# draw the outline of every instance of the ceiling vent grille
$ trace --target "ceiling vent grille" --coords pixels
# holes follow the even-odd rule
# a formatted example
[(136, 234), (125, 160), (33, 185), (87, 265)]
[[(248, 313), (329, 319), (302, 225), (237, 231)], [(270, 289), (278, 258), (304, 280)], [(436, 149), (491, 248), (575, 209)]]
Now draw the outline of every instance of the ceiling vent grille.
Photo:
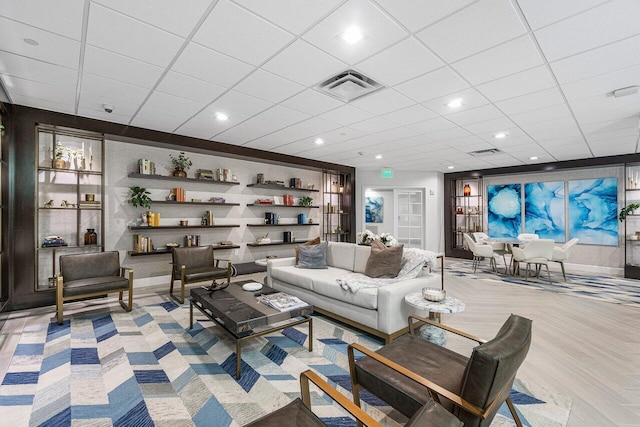
[(331, 96), (341, 100), (347, 102), (371, 93), (383, 87), (382, 85), (363, 75), (352, 70), (346, 70), (330, 78), (319, 84), (316, 88), (321, 91)]
[(492, 148), (490, 149), (485, 149), (481, 150), (473, 151), (468, 154), (470, 154), (477, 157), (493, 155), (494, 154), (498, 154), (502, 152), (498, 149), (496, 148)]

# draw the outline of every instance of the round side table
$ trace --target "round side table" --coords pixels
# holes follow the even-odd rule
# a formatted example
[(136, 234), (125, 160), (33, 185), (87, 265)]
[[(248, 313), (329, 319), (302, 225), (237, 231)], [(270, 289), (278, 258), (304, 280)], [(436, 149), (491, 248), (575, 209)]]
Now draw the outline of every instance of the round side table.
[[(421, 292), (411, 293), (405, 296), (405, 302), (410, 306), (418, 310), (428, 311), (428, 317), (432, 320), (441, 321), (441, 314), (445, 313), (456, 313), (464, 311), (465, 307), (465, 303), (454, 297), (447, 296), (443, 301), (439, 302), (428, 301), (423, 297)], [(440, 328), (430, 325), (423, 325), (420, 329), (420, 335), (425, 339), (442, 346), (446, 344), (446, 332)]]

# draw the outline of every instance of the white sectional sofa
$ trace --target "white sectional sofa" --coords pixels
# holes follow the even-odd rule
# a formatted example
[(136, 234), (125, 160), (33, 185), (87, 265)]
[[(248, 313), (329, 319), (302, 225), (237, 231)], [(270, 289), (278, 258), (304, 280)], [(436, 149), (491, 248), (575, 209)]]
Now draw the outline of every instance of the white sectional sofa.
[(304, 269), (295, 267), (295, 258), (270, 259), (267, 264), (267, 285), (277, 290), (296, 296), (313, 305), (316, 312), (329, 316), (385, 339), (387, 343), (406, 332), (410, 310), (404, 302), (405, 295), (414, 292), (420, 292), (423, 287), (441, 287), (441, 275), (431, 274), (426, 267), (422, 275), (411, 279), (401, 280), (378, 287), (363, 288), (354, 293), (341, 287), (336, 280), (351, 272), (364, 273), (371, 247), (339, 242), (329, 242), (327, 250), (327, 269)]

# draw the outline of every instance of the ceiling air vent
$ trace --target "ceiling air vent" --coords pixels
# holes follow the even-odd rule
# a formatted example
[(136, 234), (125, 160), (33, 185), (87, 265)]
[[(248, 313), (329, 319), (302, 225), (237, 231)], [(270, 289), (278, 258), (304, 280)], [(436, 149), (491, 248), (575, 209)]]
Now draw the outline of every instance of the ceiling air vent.
[(383, 87), (382, 85), (363, 75), (352, 70), (346, 70), (326, 80), (318, 85), (317, 89), (333, 97), (347, 102), (371, 93)]
[(490, 149), (485, 149), (481, 150), (473, 151), (468, 154), (470, 154), (477, 157), (492, 155), (501, 153), (500, 149), (492, 148)]

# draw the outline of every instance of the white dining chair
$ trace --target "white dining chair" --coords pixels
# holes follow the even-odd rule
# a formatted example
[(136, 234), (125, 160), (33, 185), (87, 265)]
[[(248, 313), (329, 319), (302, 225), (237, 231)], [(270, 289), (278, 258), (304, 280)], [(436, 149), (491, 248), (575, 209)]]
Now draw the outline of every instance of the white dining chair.
[(493, 247), (495, 254), (503, 257), (503, 261), (505, 265), (505, 275), (511, 266), (511, 260), (507, 267), (506, 254), (511, 255), (510, 247), (506, 243), (498, 242), (494, 242), (490, 241), (490, 237), (487, 233), (483, 232), (473, 232), (472, 235), (476, 243), (483, 244), (487, 244)]
[(554, 247), (551, 261), (556, 262), (560, 264), (564, 280), (566, 283), (566, 276), (564, 263), (569, 257), (574, 247), (578, 243), (579, 239), (578, 238), (574, 238), (565, 243), (563, 246), (558, 247)]
[(463, 236), (466, 244), (468, 248), (472, 251), (473, 255), (473, 272), (475, 273), (478, 265), (481, 260), (485, 258), (489, 258), (491, 267), (493, 271), (497, 270), (495, 258), (498, 256), (494, 251), (493, 247), (487, 244), (476, 243), (473, 239), (469, 234), (465, 233)]
[(525, 280), (528, 280), (530, 267), (533, 263), (536, 267), (536, 277), (538, 277), (542, 266), (544, 265), (547, 271), (549, 283), (551, 284), (550, 272), (547, 264), (552, 260), (553, 254), (553, 250), (555, 242), (551, 239), (533, 239), (523, 248), (514, 246), (512, 249), (514, 265), (514, 273), (519, 272), (520, 263), (526, 263), (527, 266)]

